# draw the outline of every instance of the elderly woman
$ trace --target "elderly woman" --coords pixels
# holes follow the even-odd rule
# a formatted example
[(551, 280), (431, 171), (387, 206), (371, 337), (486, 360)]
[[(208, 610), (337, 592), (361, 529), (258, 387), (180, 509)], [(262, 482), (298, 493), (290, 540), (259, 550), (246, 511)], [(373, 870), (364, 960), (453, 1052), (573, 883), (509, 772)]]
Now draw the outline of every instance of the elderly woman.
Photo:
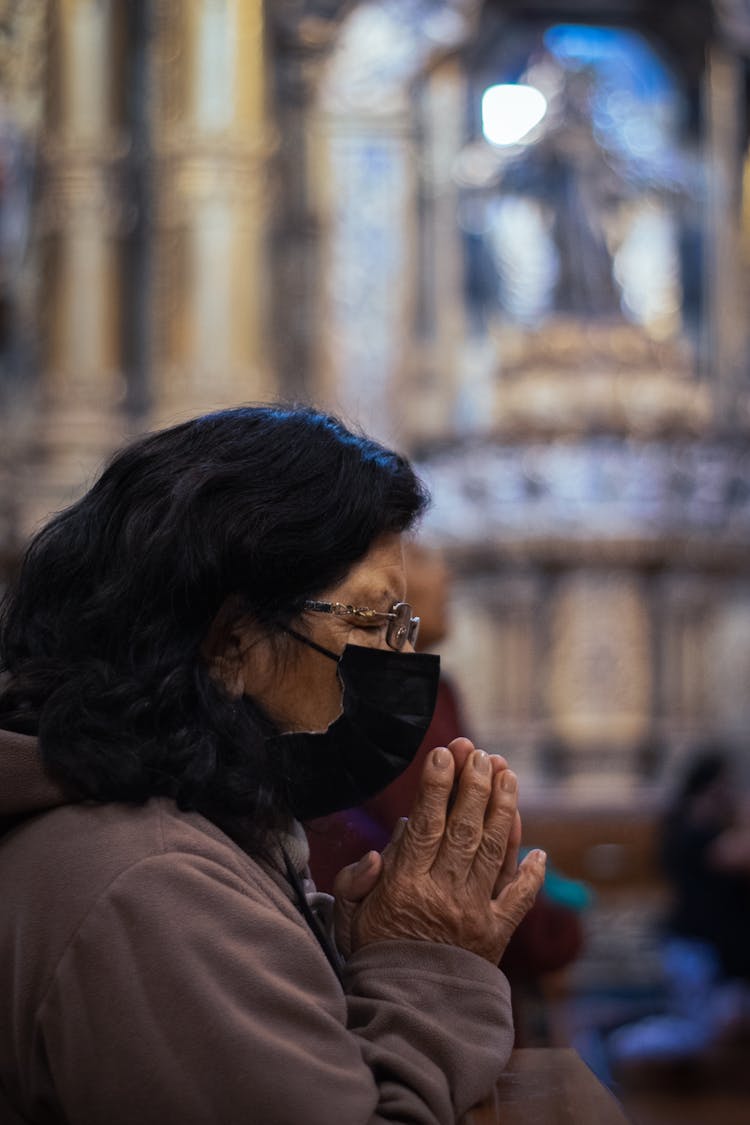
[(222, 411), (143, 438), (118, 455), (83, 499), (51, 520), (32, 542), (2, 617), (3, 692), (0, 696), (0, 902), (0, 1120), (76, 1125), (185, 1125), (452, 1122), (489, 1090), (507, 1060), (512, 1038), (508, 990), (496, 962), (543, 880), (543, 855), (517, 865), (516, 780), (506, 764), (460, 739), (434, 750), (425, 766), (415, 808), (383, 855), (373, 852), (338, 877), (335, 909), (306, 879), (307, 849), (299, 821), (352, 805), (380, 790), (409, 763), (429, 722), (436, 692), (437, 659), (412, 650), (418, 624), (405, 602), (401, 538), (424, 508), (426, 496), (407, 461), (311, 409), (266, 407)]

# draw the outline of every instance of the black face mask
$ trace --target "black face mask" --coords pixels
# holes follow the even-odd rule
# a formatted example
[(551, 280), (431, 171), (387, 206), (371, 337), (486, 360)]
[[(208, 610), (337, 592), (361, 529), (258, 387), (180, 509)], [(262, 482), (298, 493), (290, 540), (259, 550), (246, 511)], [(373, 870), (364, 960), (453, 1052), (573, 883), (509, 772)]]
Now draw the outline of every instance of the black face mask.
[(311, 819), (359, 805), (385, 788), (404, 771), (414, 758), (430, 723), (435, 707), (439, 675), (439, 656), (398, 652), (347, 644), (340, 658), (296, 633), (292, 635), (337, 661), (343, 689), (343, 713), (323, 732), (292, 732), (269, 738), (267, 745), (282, 778), (290, 808), (299, 820)]

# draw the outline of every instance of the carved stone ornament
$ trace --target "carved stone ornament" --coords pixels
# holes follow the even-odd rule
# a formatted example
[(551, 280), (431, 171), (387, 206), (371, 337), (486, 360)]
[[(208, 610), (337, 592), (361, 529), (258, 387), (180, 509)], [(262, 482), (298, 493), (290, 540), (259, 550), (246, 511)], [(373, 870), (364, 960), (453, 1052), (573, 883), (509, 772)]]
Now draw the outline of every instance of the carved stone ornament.
[(607, 544), (638, 543), (669, 554), (675, 542), (693, 546), (703, 543), (717, 553), (735, 547), (744, 555), (750, 542), (750, 460), (745, 442), (723, 443), (706, 441), (653, 443), (600, 437), (577, 445), (565, 442), (500, 445), (493, 442), (452, 448), (418, 463), (433, 493), (435, 503), (425, 520), (426, 530), (448, 543), (491, 544), (501, 551), (557, 540), (566, 542), (573, 553), (577, 542)]
[(603, 749), (608, 745), (633, 746), (648, 733), (651, 707), (650, 623), (648, 609), (636, 579), (626, 572), (601, 574), (582, 571), (571, 575), (562, 583), (551, 609), (551, 642), (547, 658), (548, 706), (554, 732), (571, 744), (592, 750)]

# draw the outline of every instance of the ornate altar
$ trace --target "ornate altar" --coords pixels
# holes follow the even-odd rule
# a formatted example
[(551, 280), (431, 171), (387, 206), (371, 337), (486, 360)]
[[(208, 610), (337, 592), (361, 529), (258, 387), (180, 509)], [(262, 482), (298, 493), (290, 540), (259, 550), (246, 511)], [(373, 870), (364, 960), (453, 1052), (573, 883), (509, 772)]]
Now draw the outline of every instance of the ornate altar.
[(743, 3), (521, 3), (514, 0), (285, 0), (279, 3), (177, 0), (18, 0), (0, 6), (0, 42), (4, 97), (0, 119), (0, 201), (0, 557), (8, 567), (34, 524), (77, 494), (113, 447), (129, 433), (232, 402), (279, 396), (314, 399), (415, 455), (436, 497), (424, 531), (446, 547), (456, 574), (454, 626), (444, 659), (460, 683), (476, 734), (489, 749), (510, 750), (528, 789), (554, 787), (575, 803), (661, 792), (677, 760), (710, 733), (744, 750), (750, 682), (750, 382), (747, 313), (750, 270), (750, 174), (746, 121), (750, 21)]

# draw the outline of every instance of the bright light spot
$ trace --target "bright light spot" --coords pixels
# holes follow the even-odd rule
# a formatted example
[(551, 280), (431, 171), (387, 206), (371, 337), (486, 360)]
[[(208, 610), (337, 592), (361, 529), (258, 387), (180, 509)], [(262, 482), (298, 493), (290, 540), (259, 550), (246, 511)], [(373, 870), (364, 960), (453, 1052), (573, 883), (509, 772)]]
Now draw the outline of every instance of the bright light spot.
[(547, 111), (547, 100), (538, 88), (526, 85), (504, 84), (490, 87), (483, 92), (482, 99), (482, 127), (485, 138), (491, 143), (497, 145), (511, 145), (519, 142), (541, 121)]

